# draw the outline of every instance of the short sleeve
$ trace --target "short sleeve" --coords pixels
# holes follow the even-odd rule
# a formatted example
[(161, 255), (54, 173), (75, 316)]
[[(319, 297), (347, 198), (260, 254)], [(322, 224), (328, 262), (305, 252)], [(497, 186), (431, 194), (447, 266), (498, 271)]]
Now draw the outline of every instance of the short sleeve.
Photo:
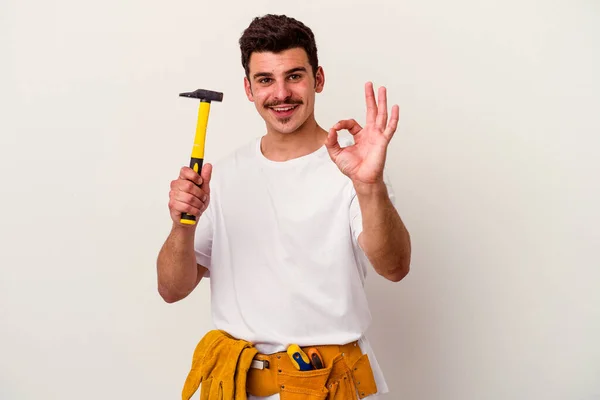
[(195, 242), (194, 244), (196, 260), (198, 264), (208, 269), (204, 276), (205, 277), (210, 277), (211, 260), (213, 237), (213, 218), (211, 210), (212, 200), (211, 202), (203, 214), (198, 219), (195, 235)]

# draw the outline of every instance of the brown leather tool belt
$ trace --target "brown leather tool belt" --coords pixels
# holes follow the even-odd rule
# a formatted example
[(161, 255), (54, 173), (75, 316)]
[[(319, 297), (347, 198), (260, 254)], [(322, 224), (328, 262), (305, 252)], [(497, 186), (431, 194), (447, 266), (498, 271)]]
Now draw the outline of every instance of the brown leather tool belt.
[[(258, 353), (254, 358), (251, 367), (248, 372), (246, 385), (248, 393), (257, 396), (267, 396), (279, 393), (281, 400), (350, 400), (365, 397), (376, 393), (377, 389), (372, 370), (367, 354), (363, 354), (357, 342), (353, 342), (345, 345), (334, 345), (312, 346), (321, 354), (325, 368), (301, 371), (296, 368), (286, 352), (281, 352), (267, 355)], [(310, 347), (303, 347), (302, 350), (306, 353)]]

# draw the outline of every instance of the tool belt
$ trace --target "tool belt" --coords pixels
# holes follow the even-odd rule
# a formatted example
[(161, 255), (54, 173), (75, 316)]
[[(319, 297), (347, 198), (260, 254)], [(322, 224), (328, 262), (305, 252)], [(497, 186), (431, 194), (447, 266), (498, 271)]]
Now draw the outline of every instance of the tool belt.
[[(322, 356), (325, 368), (306, 371), (300, 371), (294, 367), (287, 353), (283, 352), (267, 355), (258, 353), (254, 358), (253, 367), (249, 369), (247, 377), (247, 393), (257, 396), (268, 396), (279, 392), (281, 400), (352, 400), (365, 397), (377, 393), (377, 388), (367, 354), (363, 354), (356, 341), (345, 345), (332, 345), (314, 346)], [(265, 368), (256, 367), (257, 362), (263, 363)], [(301, 349), (306, 352), (308, 347)]]
[(261, 354), (248, 342), (233, 338), (223, 331), (210, 331), (200, 342), (196, 348), (191, 370), (185, 383), (182, 395), (182, 400), (189, 400), (202, 381), (200, 400), (246, 400), (246, 393), (261, 397), (280, 393), (280, 400), (352, 400), (361, 399), (377, 392), (377, 388), (367, 354), (363, 354), (357, 342), (341, 345), (310, 346), (318, 350), (324, 363), (324, 368), (302, 371), (296, 368), (286, 352), (270, 354)]

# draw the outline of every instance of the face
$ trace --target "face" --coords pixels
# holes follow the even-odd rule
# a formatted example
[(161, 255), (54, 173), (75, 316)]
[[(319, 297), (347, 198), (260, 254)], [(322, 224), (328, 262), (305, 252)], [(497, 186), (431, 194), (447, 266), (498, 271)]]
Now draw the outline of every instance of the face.
[(324, 82), (324, 72), (319, 66), (315, 79), (305, 50), (301, 48), (292, 48), (279, 53), (265, 52), (251, 54), (249, 65), (249, 78), (244, 79), (245, 89), (248, 99), (254, 103), (257, 110), (266, 123), (269, 130), (281, 133), (292, 133), (301, 128), (306, 122), (314, 119), (314, 109), (315, 95), (323, 90)]

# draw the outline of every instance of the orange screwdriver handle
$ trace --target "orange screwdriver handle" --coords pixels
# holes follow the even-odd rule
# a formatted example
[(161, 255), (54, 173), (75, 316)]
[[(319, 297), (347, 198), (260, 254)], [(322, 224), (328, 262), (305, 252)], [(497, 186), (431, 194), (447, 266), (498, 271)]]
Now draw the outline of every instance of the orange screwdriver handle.
[(320, 354), (316, 348), (309, 348), (307, 352), (310, 360), (315, 370), (316, 369), (321, 369), (325, 367), (323, 360)]

